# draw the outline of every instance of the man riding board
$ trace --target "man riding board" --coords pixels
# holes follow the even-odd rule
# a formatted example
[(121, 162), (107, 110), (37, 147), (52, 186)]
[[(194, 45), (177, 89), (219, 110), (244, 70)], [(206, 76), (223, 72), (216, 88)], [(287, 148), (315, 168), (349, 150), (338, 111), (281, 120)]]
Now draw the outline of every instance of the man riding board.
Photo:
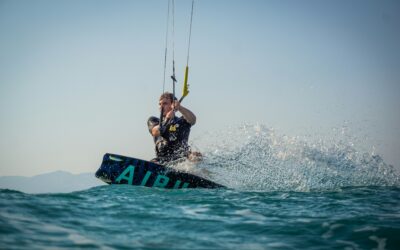
[[(153, 116), (149, 118), (147, 123), (149, 131), (153, 137), (155, 145), (156, 157), (151, 161), (164, 164), (169, 162), (187, 158), (192, 161), (197, 161), (201, 160), (201, 153), (197, 152), (191, 152), (188, 142), (191, 127), (196, 123), (196, 116), (188, 109), (182, 106), (172, 93), (164, 92), (159, 99), (159, 104), (162, 121), (160, 125), (160, 119)], [(181, 113), (182, 117), (177, 117), (175, 114), (177, 111)]]

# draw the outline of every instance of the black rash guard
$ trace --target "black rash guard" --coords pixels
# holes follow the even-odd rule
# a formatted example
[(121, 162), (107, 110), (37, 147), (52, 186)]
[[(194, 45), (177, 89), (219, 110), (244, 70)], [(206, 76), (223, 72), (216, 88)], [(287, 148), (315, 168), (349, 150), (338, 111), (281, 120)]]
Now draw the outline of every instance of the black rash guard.
[[(156, 158), (151, 160), (160, 163), (164, 163), (176, 160), (182, 158), (187, 157), (190, 152), (190, 148), (188, 144), (188, 140), (190, 132), (191, 124), (186, 121), (183, 117), (175, 117), (162, 124), (162, 128), (163, 127), (160, 131), (161, 136), (153, 137), (155, 145)], [(159, 124), (159, 118), (155, 117), (150, 117), (147, 122), (148, 128), (150, 133), (152, 133), (152, 129)]]

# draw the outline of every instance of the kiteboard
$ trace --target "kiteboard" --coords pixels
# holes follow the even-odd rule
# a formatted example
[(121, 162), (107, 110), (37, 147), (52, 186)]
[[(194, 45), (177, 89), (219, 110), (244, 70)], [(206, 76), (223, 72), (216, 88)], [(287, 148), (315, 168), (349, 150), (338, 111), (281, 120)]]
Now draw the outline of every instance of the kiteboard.
[(96, 177), (109, 184), (125, 184), (139, 186), (154, 187), (171, 189), (192, 188), (220, 188), (224, 186), (198, 176), (189, 173), (176, 170), (174, 168), (158, 164), (157, 163), (129, 157), (106, 153), (103, 158), (102, 164), (95, 174)]

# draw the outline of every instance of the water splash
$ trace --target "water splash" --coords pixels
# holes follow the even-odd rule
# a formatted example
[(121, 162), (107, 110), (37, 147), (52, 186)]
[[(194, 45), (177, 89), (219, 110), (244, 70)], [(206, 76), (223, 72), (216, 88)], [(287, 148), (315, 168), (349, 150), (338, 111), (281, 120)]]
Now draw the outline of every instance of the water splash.
[(231, 188), (243, 190), (278, 191), (336, 190), (344, 187), (367, 186), (400, 186), (400, 174), (393, 166), (386, 164), (380, 156), (374, 153), (358, 150), (354, 142), (354, 138), (344, 135), (327, 139), (321, 139), (317, 140), (304, 137), (292, 137), (280, 135), (273, 130), (262, 125), (245, 125), (214, 134), (203, 136), (204, 139), (196, 140), (196, 146), (202, 149), (206, 159), (199, 166), (199, 168), (207, 168), (212, 174), (212, 179)]

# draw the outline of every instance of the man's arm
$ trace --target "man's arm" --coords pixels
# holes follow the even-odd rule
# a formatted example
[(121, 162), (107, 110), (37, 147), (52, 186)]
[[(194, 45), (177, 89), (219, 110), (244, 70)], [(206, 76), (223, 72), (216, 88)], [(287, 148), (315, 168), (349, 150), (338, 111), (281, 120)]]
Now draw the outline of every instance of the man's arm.
[(159, 127), (159, 118), (153, 116), (149, 118), (147, 122), (148, 127), (149, 131), (151, 134), (151, 135), (155, 137), (155, 136), (159, 136), (159, 133), (157, 134), (156, 135), (155, 131), (160, 129), (158, 129)]
[(151, 131), (151, 135), (154, 137), (161, 135), (160, 134), (159, 129), (159, 125), (157, 125), (153, 127)]
[(186, 121), (193, 126), (196, 122), (196, 117), (193, 112), (186, 108), (181, 105), (180, 104), (177, 100), (176, 102), (175, 100), (174, 105), (175, 110), (180, 112), (183, 116)]

